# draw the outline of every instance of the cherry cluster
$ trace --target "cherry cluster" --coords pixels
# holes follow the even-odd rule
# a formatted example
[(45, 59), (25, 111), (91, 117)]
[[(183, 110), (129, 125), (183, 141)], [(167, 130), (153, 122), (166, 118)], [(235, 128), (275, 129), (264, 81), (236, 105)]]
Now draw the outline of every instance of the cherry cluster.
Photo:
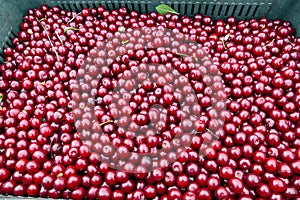
[[(296, 199), (300, 198), (300, 52), (300, 39), (294, 36), (295, 30), (289, 22), (263, 18), (237, 21), (234, 17), (214, 21), (211, 17), (198, 14), (191, 18), (174, 14), (163, 15), (156, 13), (142, 14), (122, 8), (111, 11), (102, 8), (85, 8), (79, 13), (43, 5), (37, 9), (30, 9), (23, 19), (18, 36), (12, 40), (13, 47), (4, 48), (5, 63), (0, 65), (0, 194), (8, 195), (74, 199), (266, 199)], [(186, 37), (195, 44), (181, 44), (176, 40), (182, 40)], [(170, 29), (174, 36), (167, 34)]]

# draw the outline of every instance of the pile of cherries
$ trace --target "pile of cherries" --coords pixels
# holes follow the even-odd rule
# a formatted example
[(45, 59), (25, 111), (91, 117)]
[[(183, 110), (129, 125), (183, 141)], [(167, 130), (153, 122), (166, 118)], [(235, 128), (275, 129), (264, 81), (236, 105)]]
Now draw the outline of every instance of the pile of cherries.
[[(279, 20), (257, 19), (236, 21), (234, 17), (214, 21), (211, 17), (198, 14), (191, 18), (174, 14), (163, 15), (156, 13), (142, 14), (122, 8), (112, 11), (102, 8), (85, 8), (79, 13), (43, 5), (38, 9), (31, 9), (23, 19), (17, 38), (12, 39), (13, 47), (4, 48), (5, 62), (0, 68), (0, 193), (5, 195), (77, 199), (264, 199), (300, 199), (300, 39), (294, 36), (295, 31), (289, 22)], [(190, 64), (189, 49), (184, 46), (179, 46), (162, 36), (160, 40), (133, 30), (147, 30), (147, 26), (163, 28), (187, 35), (202, 46), (202, 51), (197, 51), (193, 59), (201, 62), (202, 68), (193, 69)], [(133, 89), (134, 81), (141, 80), (140, 88), (136, 89), (127, 107), (120, 99), (113, 104), (113, 91), (121, 77), (126, 80), (124, 89)], [(123, 48), (115, 49), (109, 45), (103, 46), (107, 39), (129, 48), (137, 41), (142, 42), (143, 38), (152, 39), (155, 48), (170, 43), (170, 52), (160, 48), (147, 49), (142, 46), (134, 50)], [(129, 152), (146, 153), (156, 153), (163, 148), (156, 170), (146, 171), (149, 160), (136, 157), (134, 153), (127, 159)], [(142, 69), (144, 64), (153, 70), (155, 82), (143, 81), (144, 73), (132, 74), (139, 65)], [(79, 92), (89, 87), (94, 88), (94, 114), (81, 102), (89, 102), (88, 95)], [(122, 170), (116, 170), (102, 159), (110, 156), (114, 162), (124, 158), (128, 161)], [(135, 131), (147, 126), (151, 121), (156, 123), (158, 131), (146, 130), (144, 135), (136, 135)], [(166, 71), (173, 67), (184, 77), (178, 82)], [(221, 118), (224, 122), (223, 128), (214, 130), (213, 118)], [(183, 93), (175, 94), (171, 85), (174, 83), (183, 86)], [(182, 119), (188, 114), (200, 115), (194, 122)], [(185, 144), (184, 148), (177, 148), (173, 138), (179, 135), (180, 142)], [(99, 121), (94, 129), (91, 115), (95, 115)], [(101, 81), (93, 80), (92, 74), (102, 74)], [(100, 132), (99, 134), (82, 130), (89, 127)], [(163, 105), (165, 112), (152, 107), (157, 104)], [(118, 148), (118, 153), (108, 146), (108, 141)], [(178, 105), (182, 98), (191, 107)], [(125, 38), (128, 31), (132, 30), (133, 37)], [(81, 78), (89, 84), (80, 85)], [(81, 121), (76, 120), (76, 116), (83, 116)], [(116, 35), (122, 39), (114, 41)], [(177, 53), (171, 49), (177, 47)], [(197, 132), (191, 136), (188, 132)], [(213, 96), (211, 91), (218, 91)], [(123, 56), (115, 56), (121, 52)], [(148, 63), (156, 64), (157, 68)], [(112, 51), (105, 52), (104, 48)], [(192, 87), (185, 87), (189, 83)]]

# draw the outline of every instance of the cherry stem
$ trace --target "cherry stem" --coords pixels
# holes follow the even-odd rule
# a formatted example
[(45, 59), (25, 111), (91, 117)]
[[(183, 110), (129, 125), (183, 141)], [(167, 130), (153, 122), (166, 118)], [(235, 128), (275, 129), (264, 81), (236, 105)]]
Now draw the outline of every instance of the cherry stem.
[[(59, 56), (56, 50), (55, 49), (55, 48), (52, 42), (48, 33), (46, 32), (47, 33), (47, 37), (53, 50), (54, 51), (58, 61), (60, 60), (59, 57)], [(36, 19), (40, 24), (44, 30), (44, 31), (48, 31), (42, 24), (37, 17)]]
[(113, 123), (113, 120), (109, 120), (105, 122), (99, 124), (100, 127), (109, 123)]
[(63, 42), (61, 38), (56, 31), (55, 33), (60, 41), (62, 45), (63, 46), (64, 46)]
[(272, 41), (264, 46), (262, 47), (265, 48), (268, 46), (272, 45), (275, 40), (274, 38)]
[(221, 40), (225, 50), (227, 50), (227, 48), (224, 40)]
[(287, 38), (287, 42), (293, 46), (293, 49), (297, 49), (295, 47), (295, 44), (294, 44), (288, 39)]
[(178, 53), (175, 54), (181, 57), (187, 57), (189, 55)]
[(192, 57), (194, 58), (197, 63), (199, 60), (199, 59), (195, 56)]
[(66, 23), (68, 24), (74, 20), (77, 16), (81, 15), (82, 12), (81, 12), (77, 14)]
[(51, 140), (50, 143), (50, 157), (53, 158), (54, 156), (54, 154), (52, 152), (53, 138), (53, 137), (49, 140)]
[(126, 40), (122, 41), (122, 44), (125, 45), (129, 42), (129, 40)]

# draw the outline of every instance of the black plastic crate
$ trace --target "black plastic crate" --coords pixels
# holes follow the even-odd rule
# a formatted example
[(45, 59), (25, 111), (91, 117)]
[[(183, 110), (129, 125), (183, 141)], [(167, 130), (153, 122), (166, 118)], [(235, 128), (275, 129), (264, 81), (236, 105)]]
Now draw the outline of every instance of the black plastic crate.
[[(186, 15), (191, 16), (198, 13), (211, 16), (215, 19), (224, 19), (230, 16), (234, 16), (238, 19), (245, 19), (265, 17), (272, 19), (289, 20), (298, 31), (300, 29), (300, 17), (298, 13), (300, 9), (300, 1), (290, 0), (215, 0), (211, 1), (207, 0), (200, 1), (192, 0), (185, 1), (159, 0), (142, 0), (138, 1), (134, 0), (107, 0), (109, 1), (101, 0), (88, 1), (82, 0), (16, 0), (12, 1), (4, 0), (0, 0), (0, 21), (1, 25), (0, 30), (0, 44), (2, 48), (10, 45), (10, 39), (16, 36), (19, 30), (19, 24), (21, 24), (22, 18), (28, 9), (38, 7), (43, 4), (47, 4), (51, 6), (57, 5), (68, 10), (80, 11), (85, 7), (96, 7), (101, 5), (110, 10), (117, 9), (122, 6), (126, 7), (130, 10), (136, 10), (141, 13), (148, 13), (154, 11), (156, 6), (160, 4), (166, 4), (172, 7), (182, 15)], [(296, 36), (300, 36), (299, 31)]]

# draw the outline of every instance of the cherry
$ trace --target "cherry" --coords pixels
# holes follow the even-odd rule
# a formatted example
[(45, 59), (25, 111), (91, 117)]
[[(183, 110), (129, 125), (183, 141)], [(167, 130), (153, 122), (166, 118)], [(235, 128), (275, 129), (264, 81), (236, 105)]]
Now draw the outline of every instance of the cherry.
[(27, 194), (30, 196), (37, 196), (37, 195), (39, 191), (39, 186), (36, 184), (32, 184), (28, 186), (27, 189)]
[(211, 190), (209, 190), (206, 188), (201, 188), (198, 192), (198, 196), (197, 194), (198, 198), (209, 200), (212, 199), (212, 195), (210, 191)]
[(177, 188), (173, 188), (169, 190), (168, 193), (168, 198), (173, 198), (171, 199), (176, 198), (180, 198), (178, 199), (182, 198), (182, 195), (179, 189)]
[(125, 197), (124, 193), (123, 192), (119, 190), (115, 190), (112, 194), (112, 199), (116, 200), (120, 199), (124, 199)]
[(219, 187), (215, 192), (215, 194), (216, 198), (221, 199), (226, 199), (229, 197), (229, 193), (226, 189), (226, 188), (223, 187)]
[(54, 177), (50, 175), (47, 175), (43, 177), (41, 185), (46, 189), (52, 189), (54, 181)]
[(220, 181), (219, 179), (214, 177), (210, 177), (207, 181), (207, 186), (209, 190), (213, 190), (213, 191), (217, 189), (218, 189), (218, 188), (220, 185)]
[(0, 180), (3, 181), (7, 180), (10, 176), (10, 171), (4, 168), (1, 168), (0, 171)]
[(270, 182), (270, 187), (272, 191), (277, 192), (284, 192), (286, 190), (286, 186), (284, 182), (280, 179), (278, 178), (273, 178)]
[(109, 187), (105, 186), (103, 186), (99, 188), (98, 194), (98, 198), (101, 199), (111, 199), (111, 197), (112, 195), (110, 190)]
[(86, 193), (85, 189), (82, 187), (80, 187), (72, 191), (71, 196), (73, 199), (80, 199), (84, 198), (84, 197)]
[(228, 183), (229, 187), (230, 190), (235, 193), (238, 194), (242, 193), (243, 191), (244, 186), (242, 181), (240, 179), (236, 178), (231, 178)]
[(277, 164), (278, 166), (276, 159), (272, 158), (268, 158), (265, 163), (265, 167), (267, 171), (271, 172), (275, 172), (277, 169)]
[(73, 190), (79, 186), (81, 182), (81, 178), (77, 175), (71, 175), (68, 179), (66, 183), (67, 188), (71, 190)]
[(149, 199), (154, 198), (155, 198), (156, 194), (156, 188), (154, 186), (148, 185), (150, 186), (145, 186), (144, 191), (145, 197), (147, 198), (151, 198)]
[(262, 183), (259, 185), (260, 186), (256, 188), (256, 191), (258, 194), (259, 195), (263, 198), (266, 198), (270, 196), (271, 194), (271, 190), (269, 186), (266, 184)]
[(179, 188), (186, 188), (187, 187), (189, 182), (188, 177), (187, 175), (181, 175), (177, 177), (176, 184)]

